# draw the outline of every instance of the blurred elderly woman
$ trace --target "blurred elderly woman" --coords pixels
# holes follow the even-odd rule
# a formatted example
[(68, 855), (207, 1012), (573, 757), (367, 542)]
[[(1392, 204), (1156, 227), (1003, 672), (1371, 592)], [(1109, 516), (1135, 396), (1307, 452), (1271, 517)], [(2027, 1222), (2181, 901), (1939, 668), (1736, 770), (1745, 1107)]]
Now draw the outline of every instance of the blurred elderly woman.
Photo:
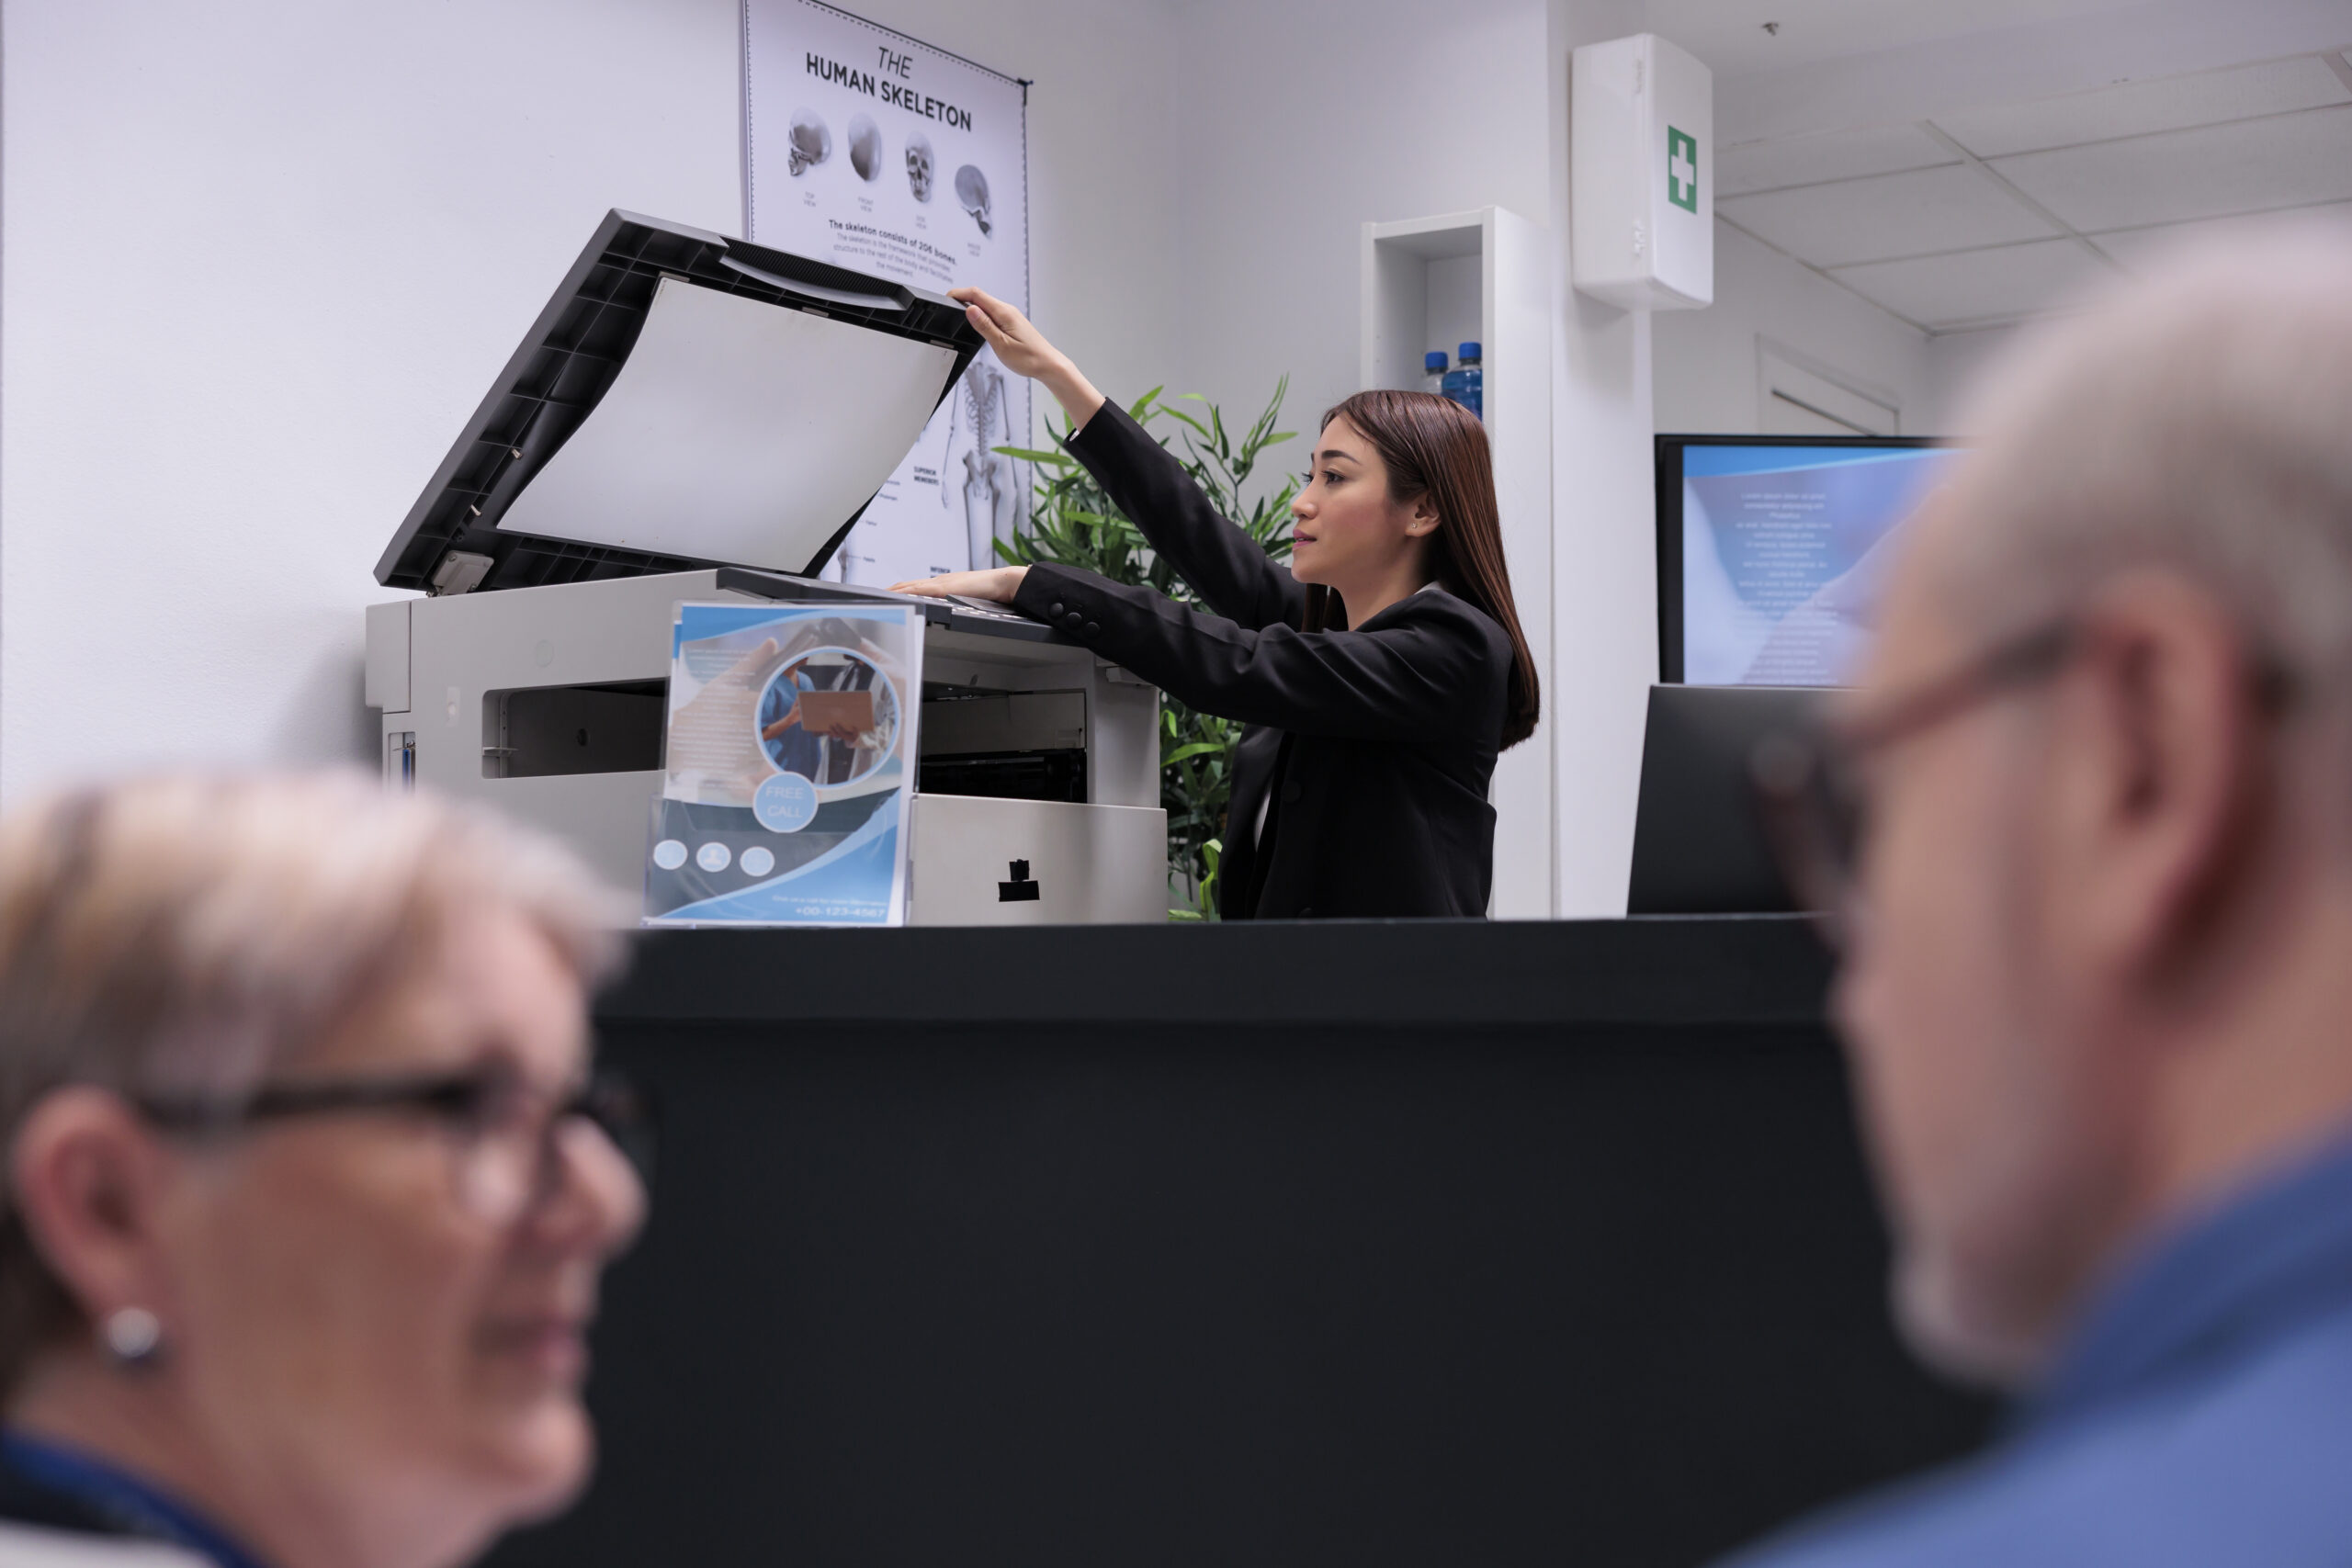
[(636, 1103), (618, 1082), (590, 1073), (586, 994), (618, 957), (605, 894), (559, 850), (447, 805), (386, 795), (358, 778), (156, 778), (64, 795), (0, 819), (0, 1113), (10, 1154), (0, 1224), (0, 1563), (421, 1568), (467, 1560), (505, 1528), (560, 1508), (584, 1484), (594, 1437), (579, 1395), (600, 1270), (639, 1226), (645, 1192), (631, 1165)]

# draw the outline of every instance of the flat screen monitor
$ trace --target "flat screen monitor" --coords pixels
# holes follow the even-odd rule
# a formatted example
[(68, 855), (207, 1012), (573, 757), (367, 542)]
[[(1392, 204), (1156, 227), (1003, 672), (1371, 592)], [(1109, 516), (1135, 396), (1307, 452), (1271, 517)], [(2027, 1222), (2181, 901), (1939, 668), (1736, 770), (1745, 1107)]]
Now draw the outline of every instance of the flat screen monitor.
[(1662, 681), (1703, 685), (1830, 686), (1846, 682), (1870, 627), (1893, 536), (1958, 457), (1957, 448), (1931, 438), (1660, 435), (1657, 438), (1658, 575)]

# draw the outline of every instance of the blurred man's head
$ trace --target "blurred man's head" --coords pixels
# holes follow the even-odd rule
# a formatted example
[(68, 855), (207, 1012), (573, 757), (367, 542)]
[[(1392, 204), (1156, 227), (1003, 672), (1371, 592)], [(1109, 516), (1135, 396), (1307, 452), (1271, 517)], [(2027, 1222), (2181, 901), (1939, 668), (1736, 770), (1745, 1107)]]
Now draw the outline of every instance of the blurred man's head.
[(1848, 961), (1838, 998), (1899, 1246), (1898, 1303), (1916, 1343), (1950, 1368), (2000, 1379), (2031, 1374), (2090, 1289), (2153, 1227), (2352, 1121), (2352, 236), (2303, 231), (2228, 257), (2193, 259), (2035, 337), (1998, 373), (1964, 427), (1981, 445), (1915, 529), (1889, 590), (1881, 637), (1843, 722), (1865, 740), (1858, 773), (1869, 807)]

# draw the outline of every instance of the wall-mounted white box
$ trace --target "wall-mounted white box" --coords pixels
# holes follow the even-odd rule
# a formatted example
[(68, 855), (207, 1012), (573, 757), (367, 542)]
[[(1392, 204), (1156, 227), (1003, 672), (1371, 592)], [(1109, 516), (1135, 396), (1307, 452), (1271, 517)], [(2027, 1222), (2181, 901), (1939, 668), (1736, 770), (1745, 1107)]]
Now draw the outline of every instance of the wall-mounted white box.
[(1624, 308), (1690, 309), (1713, 302), (1712, 75), (1704, 65), (1657, 35), (1643, 34), (1576, 49), (1573, 53), (1570, 148), (1572, 278), (1577, 290)]

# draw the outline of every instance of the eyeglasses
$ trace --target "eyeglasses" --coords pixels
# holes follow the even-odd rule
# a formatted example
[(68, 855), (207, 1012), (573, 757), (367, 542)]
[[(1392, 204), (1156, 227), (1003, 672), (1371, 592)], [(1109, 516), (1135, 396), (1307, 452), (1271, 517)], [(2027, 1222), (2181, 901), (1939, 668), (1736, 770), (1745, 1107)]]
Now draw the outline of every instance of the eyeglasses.
[(1960, 716), (1999, 695), (2051, 677), (2064, 668), (2078, 646), (2073, 623), (2059, 621), (2012, 639), (1871, 714), (1841, 722), (1825, 716), (1805, 729), (1779, 731), (1760, 741), (1750, 759), (1750, 778), (1769, 838), (1798, 905), (1821, 916), (1823, 933), (1833, 947), (1843, 945), (1856, 917), (1856, 873), (1867, 825), (1869, 801), (1862, 765), (1871, 756)]
[(658, 1136), (658, 1112), (650, 1093), (625, 1075), (609, 1068), (598, 1069), (578, 1087), (560, 1094), (536, 1088), (511, 1068), (494, 1066), (462, 1074), (268, 1083), (243, 1099), (213, 1101), (140, 1096), (131, 1101), (142, 1116), (159, 1128), (203, 1136), (226, 1134), (263, 1123), (314, 1116), (404, 1112), (431, 1121), (452, 1145), (458, 1197), (465, 1206), (484, 1219), (503, 1224), (518, 1218), (555, 1187), (562, 1141), (582, 1136), (600, 1140), (625, 1158), (650, 1191)]
[[(1868, 828), (1869, 795), (1862, 766), (1869, 757), (1961, 716), (1990, 700), (2057, 675), (2085, 645), (2078, 624), (2061, 619), (2003, 643), (1951, 672), (1884, 705), (1878, 712), (1842, 721), (1824, 717), (1806, 729), (1779, 732), (1759, 742), (1750, 760), (1751, 784), (1778, 861), (1800, 906), (1821, 916), (1822, 933), (1833, 948), (1845, 944), (1860, 914), (1857, 867)], [(2293, 694), (2293, 677), (2276, 658), (2262, 654), (2254, 666), (2254, 695), (2263, 712), (2276, 714)]]

